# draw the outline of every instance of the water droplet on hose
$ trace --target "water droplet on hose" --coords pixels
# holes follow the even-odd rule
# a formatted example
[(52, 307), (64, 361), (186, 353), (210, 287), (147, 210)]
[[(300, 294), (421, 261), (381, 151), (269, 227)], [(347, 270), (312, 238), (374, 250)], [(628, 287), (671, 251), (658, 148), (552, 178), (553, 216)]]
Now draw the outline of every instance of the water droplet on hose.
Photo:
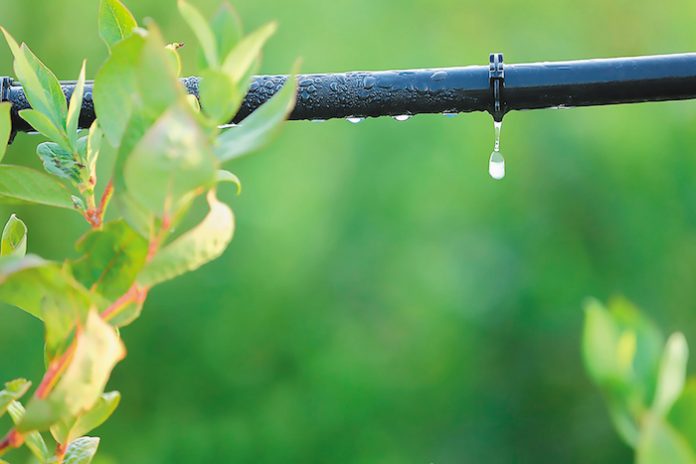
[(435, 81), (441, 81), (447, 78), (448, 75), (446, 71), (437, 71), (430, 77)]
[(393, 117), (396, 121), (405, 121), (411, 118), (411, 115), (398, 115)]
[(364, 78), (363, 84), (364, 88), (369, 90), (369, 89), (373, 88), (376, 83), (376, 78), (372, 76), (368, 76)]
[(500, 180), (505, 177), (505, 160), (500, 150), (500, 139), (502, 124), (502, 122), (495, 121), (494, 124), (495, 136), (494, 149), (489, 160), (489, 174), (493, 179)]
[(357, 117), (350, 117), (346, 119), (349, 122), (355, 124), (362, 122), (364, 119), (365, 118)]

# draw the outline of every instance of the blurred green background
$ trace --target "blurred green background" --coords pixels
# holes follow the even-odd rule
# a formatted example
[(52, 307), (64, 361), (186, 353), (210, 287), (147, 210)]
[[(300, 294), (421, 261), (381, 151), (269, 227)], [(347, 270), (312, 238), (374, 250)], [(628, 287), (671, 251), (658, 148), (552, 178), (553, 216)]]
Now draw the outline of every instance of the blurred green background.
[[(487, 162), (493, 143), (492, 120), (487, 114), (417, 116), (403, 123), (385, 117), (353, 125), (341, 120), (321, 124), (291, 123), (268, 151), (232, 165), (246, 187), (241, 197), (226, 196), (237, 212), (238, 230), (232, 245), (220, 261), (154, 291), (139, 322), (122, 332), (130, 354), (116, 370), (110, 385), (125, 398), (113, 419), (96, 433), (102, 436), (102, 463), (546, 463), (629, 462), (631, 455), (612, 430), (600, 397), (583, 372), (579, 352), (583, 298), (624, 293), (667, 330), (681, 329), (696, 347), (696, 103), (680, 102), (613, 107), (515, 113), (504, 119), (502, 150), (508, 161), (508, 178), (498, 183), (488, 177)], [(574, 1), (354, 0), (342, 3), (319, 0), (239, 0), (235, 3), (249, 30), (275, 18), (282, 28), (266, 49), (263, 73), (284, 73), (300, 55), (305, 73), (485, 64), (490, 51), (504, 51), (508, 63), (694, 51), (696, 2)], [(86, 55), (92, 78), (107, 52), (96, 34), (96, 0), (0, 0), (1, 23), (33, 49), (62, 79), (74, 79)], [(42, 369), (41, 324), (14, 308), (0, 307), (0, 380), (23, 376), (39, 379)], [(39, 208), (17, 209), (30, 228), (30, 251), (55, 259), (75, 254), (71, 245), (86, 227), (75, 214)], [(132, 0), (128, 3), (138, 18), (155, 17), (171, 41), (186, 41), (187, 74), (195, 74), (196, 43), (171, 0)], [(33, 149), (40, 139), (23, 134), (8, 153), (8, 162), (38, 165)], [(9, 51), (0, 47), (0, 73), (11, 74)], [(192, 1), (211, 15), (218, 0)]]

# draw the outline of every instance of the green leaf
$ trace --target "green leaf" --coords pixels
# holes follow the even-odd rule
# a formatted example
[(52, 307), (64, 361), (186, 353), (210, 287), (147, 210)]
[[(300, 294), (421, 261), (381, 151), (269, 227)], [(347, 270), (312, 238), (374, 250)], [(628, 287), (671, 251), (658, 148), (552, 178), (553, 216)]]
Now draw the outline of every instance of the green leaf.
[(0, 244), (0, 256), (5, 256), (14, 255), (22, 257), (26, 255), (27, 241), (27, 227), (14, 213), (12, 215), (6, 224), (2, 234), (2, 238)]
[(78, 417), (73, 417), (66, 419), (60, 421), (51, 427), (51, 432), (58, 443), (64, 444), (69, 443), (77, 438), (87, 434), (101, 425), (111, 416), (118, 406), (121, 396), (119, 392), (114, 391), (102, 394), (94, 406), (89, 411)]
[(96, 311), (90, 311), (83, 330), (78, 330), (76, 337), (76, 347), (70, 363), (62, 376), (47, 398), (41, 399), (34, 397), (27, 406), (27, 413), (17, 428), (21, 432), (36, 430), (45, 430), (64, 418), (78, 416), (93, 408), (98, 401), (108, 380), (113, 367), (125, 356), (125, 349), (115, 330), (100, 318)]
[(71, 264), (75, 278), (86, 287), (91, 288), (109, 300), (114, 300), (125, 293), (135, 280), (138, 273), (143, 267), (148, 250), (148, 242), (125, 222), (121, 220), (107, 224), (100, 230), (91, 231), (78, 242), (77, 251), (83, 255)]
[(141, 59), (136, 68), (138, 91), (137, 97), (142, 106), (142, 110), (153, 119), (157, 118), (174, 104), (183, 100), (186, 94), (183, 85), (178, 79), (176, 70), (165, 43), (161, 33), (153, 22), (149, 27), (142, 53)]
[(218, 170), (216, 176), (216, 183), (231, 183), (235, 185), (237, 190), (237, 195), (241, 194), (242, 190), (242, 185), (240, 179), (236, 175), (231, 172), (224, 170)]
[(239, 16), (229, 2), (224, 1), (220, 6), (217, 12), (211, 22), (211, 28), (215, 36), (218, 52), (220, 57), (226, 57), (242, 39), (243, 35), (243, 30), (241, 21)]
[(643, 426), (636, 453), (636, 464), (696, 464), (696, 457), (684, 438), (660, 417), (648, 417)]
[(681, 395), (674, 404), (668, 414), (667, 420), (687, 441), (690, 445), (692, 450), (696, 450), (696, 379), (692, 378), (687, 382), (686, 386), (683, 390)]
[[(39, 432), (35, 431), (24, 434), (24, 441), (26, 445), (35, 457), (42, 463), (50, 462), (51, 454), (49, 451), (43, 438)], [(9, 412), (14, 424), (18, 424), (22, 419), (25, 413), (24, 407), (17, 401), (13, 401), (8, 408)]]
[(654, 325), (640, 314), (637, 309), (624, 300), (616, 299), (610, 303), (609, 312), (596, 300), (586, 304), (586, 317), (583, 338), (583, 353), (586, 367), (594, 381), (601, 387), (627, 398), (635, 394), (631, 401), (637, 401), (647, 409), (651, 404), (657, 382), (657, 376), (663, 344), (662, 336)]
[(134, 148), (154, 122), (141, 113), (134, 113), (131, 118), (125, 131), (115, 164), (113, 173), (114, 189), (114, 195), (113, 202), (130, 226), (144, 237), (149, 237), (154, 221), (154, 215), (149, 212), (145, 207), (137, 202), (127, 188), (124, 176), (124, 166), (127, 159)]
[(204, 220), (197, 226), (181, 236), (161, 250), (155, 255), (154, 259), (147, 264), (138, 278), (138, 282), (147, 288), (196, 269), (220, 256), (224, 251), (232, 238), (234, 230), (234, 217), (230, 208), (217, 200), (213, 191), (208, 193), (208, 200), (210, 211)]
[(244, 38), (237, 45), (227, 56), (224, 60), (223, 67), (224, 72), (232, 78), (235, 83), (240, 83), (253, 63), (257, 60), (262, 49), (267, 40), (277, 31), (277, 25), (274, 21), (260, 28)]
[(9, 201), (38, 204), (69, 209), (74, 209), (70, 194), (64, 186), (47, 174), (22, 166), (0, 165), (0, 203)]
[(83, 437), (74, 441), (69, 445), (62, 464), (90, 464), (96, 453), (99, 445), (99, 438), (91, 437)]
[(12, 256), (0, 258), (0, 300), (24, 310), (45, 322), (46, 332), (46, 345), (48, 354), (55, 357), (64, 349), (68, 338), (78, 321), (83, 321), (90, 307), (104, 309), (109, 303), (91, 294), (74, 279), (67, 269), (57, 263), (45, 261), (31, 254), (24, 257)]
[(67, 151), (57, 144), (52, 142), (44, 142), (37, 146), (37, 153), (42, 162), (44, 167), (47, 172), (58, 177), (66, 179), (79, 184), (81, 178), (81, 165), (75, 158), (72, 151)]
[(187, 194), (210, 185), (215, 181), (216, 161), (205, 135), (200, 129), (197, 122), (184, 101), (169, 110), (151, 127), (126, 160), (124, 171), (124, 176), (127, 189), (136, 201), (144, 206), (159, 217), (166, 213), (170, 214), (176, 211), (180, 203)]
[(4, 157), (8, 145), (12, 130), (12, 125), (11, 114), (12, 104), (8, 102), (2, 102), (0, 105), (0, 163)]
[(640, 435), (640, 431), (637, 423), (626, 406), (620, 401), (610, 397), (607, 402), (607, 405), (612, 422), (617, 432), (626, 444), (633, 448), (636, 448)]
[(66, 151), (71, 151), (70, 142), (64, 131), (55, 126), (53, 122), (44, 114), (36, 110), (30, 109), (19, 111), (19, 115), (37, 131), (49, 139), (59, 144)]
[(77, 140), (78, 126), (83, 100), (86, 75), (86, 60), (83, 62), (79, 76), (73, 92), (70, 99), (70, 103), (68, 108), (66, 128), (67, 134), (71, 143), (73, 150), (75, 150), (77, 146)]
[(89, 130), (87, 140), (84, 157), (84, 161), (87, 167), (90, 177), (96, 181), (97, 171), (97, 162), (100, 154), (104, 134), (101, 129), (98, 121), (94, 121)]
[(282, 124), (295, 106), (297, 87), (297, 79), (292, 75), (288, 81), (279, 92), (245, 119), (239, 126), (229, 129), (219, 136), (216, 154), (221, 161), (225, 162), (259, 150), (269, 142), (277, 132)]
[(110, 144), (116, 148), (119, 144), (133, 113), (137, 94), (136, 90), (137, 83), (135, 69), (139, 62), (145, 42), (144, 36), (134, 34), (113, 47), (111, 55), (97, 73), (93, 89), (93, 95), (96, 112), (102, 128)]
[(661, 416), (665, 415), (682, 393), (686, 379), (686, 372), (688, 356), (688, 346), (684, 335), (680, 333), (674, 333), (668, 340), (661, 361), (656, 391), (655, 398), (653, 404), (653, 412)]
[(3, 416), (12, 402), (20, 399), (28, 391), (32, 383), (24, 379), (17, 379), (12, 381), (5, 383), (5, 389), (0, 391), (0, 417)]
[(178, 7), (181, 15), (195, 34), (202, 47), (204, 55), (206, 59), (208, 67), (214, 69), (218, 68), (220, 63), (219, 58), (216, 39), (210, 26), (199, 10), (183, 0), (178, 0)]
[(22, 82), (27, 99), (33, 108), (48, 117), (55, 127), (64, 129), (67, 115), (67, 101), (57, 78), (29, 49), (25, 44), (20, 47), (14, 39), (4, 28), (0, 28), (3, 33), (14, 56), (14, 68), (18, 79)]
[(111, 51), (118, 43), (132, 35), (137, 26), (137, 22), (132, 14), (120, 0), (101, 0), (99, 8), (98, 18), (99, 35)]
[(207, 70), (202, 73), (202, 78), (199, 85), (199, 92), (201, 107), (205, 114), (212, 120), (215, 125), (228, 124), (241, 106), (243, 97), (236, 85), (227, 74), (217, 71), (211, 70)]

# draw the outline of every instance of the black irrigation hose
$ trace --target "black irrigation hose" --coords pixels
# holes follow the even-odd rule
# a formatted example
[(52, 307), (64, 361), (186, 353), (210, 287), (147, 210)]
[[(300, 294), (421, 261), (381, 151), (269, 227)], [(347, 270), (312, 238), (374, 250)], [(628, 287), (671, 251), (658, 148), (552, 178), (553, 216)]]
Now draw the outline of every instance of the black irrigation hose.
[[(289, 119), (296, 120), (321, 120), (335, 118), (409, 115), (425, 113), (451, 113), (487, 111), (499, 120), (507, 111), (516, 110), (584, 106), (690, 99), (696, 98), (696, 53), (657, 56), (506, 65), (502, 69), (502, 55), (491, 55), (491, 65), (440, 69), (300, 75), (297, 105)], [(254, 79), (242, 108), (232, 122), (239, 122), (275, 94), (286, 81), (287, 76), (259, 76)], [(22, 87), (8, 78), (0, 80), (0, 100), (13, 103), (13, 130), (30, 131), (31, 127), (16, 114), (29, 106)], [(89, 127), (95, 116), (91, 83), (87, 83), (80, 122), (82, 128)], [(199, 79), (194, 76), (182, 80), (189, 93), (197, 96)], [(67, 97), (73, 92), (74, 82), (64, 82), (62, 87)], [(501, 60), (500, 68), (493, 65), (494, 56)], [(496, 94), (499, 108), (496, 112)]]

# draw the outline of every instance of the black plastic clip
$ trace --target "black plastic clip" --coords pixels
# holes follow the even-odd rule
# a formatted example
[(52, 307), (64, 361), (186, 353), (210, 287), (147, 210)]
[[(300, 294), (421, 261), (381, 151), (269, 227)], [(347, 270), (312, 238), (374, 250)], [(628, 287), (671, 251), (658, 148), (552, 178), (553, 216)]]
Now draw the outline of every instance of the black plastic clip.
[(490, 111), (495, 121), (500, 123), (505, 113), (505, 108), (503, 92), (504, 90), (504, 68), (503, 53), (491, 53), (489, 57), (489, 76), (492, 101), (492, 106)]

